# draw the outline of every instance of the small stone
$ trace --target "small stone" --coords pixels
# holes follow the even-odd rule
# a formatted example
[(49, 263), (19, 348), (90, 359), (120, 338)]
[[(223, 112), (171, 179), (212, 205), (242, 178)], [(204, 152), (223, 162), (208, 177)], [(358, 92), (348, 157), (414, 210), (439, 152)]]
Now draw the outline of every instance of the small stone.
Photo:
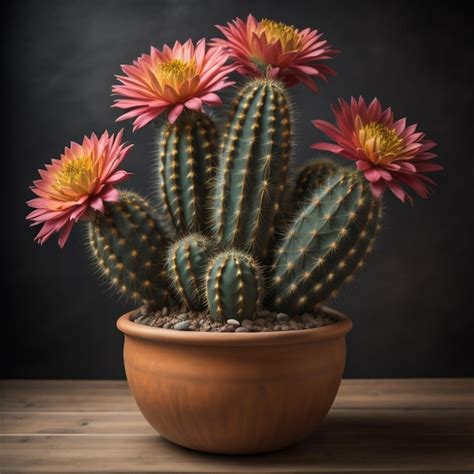
[(298, 329), (298, 323), (292, 319), (289, 322), (290, 327), (294, 329)]
[(234, 319), (231, 318), (226, 321), (227, 324), (234, 326), (240, 326), (240, 322), (238, 320)]
[(174, 330), (178, 330), (185, 331), (189, 329), (190, 325), (190, 321), (185, 320), (187, 321), (182, 321), (174, 325), (173, 328)]
[(179, 314), (177, 317), (178, 320), (183, 321), (187, 320), (188, 316), (186, 313), (181, 313), (183, 314)]
[(286, 324), (282, 324), (281, 326), (281, 330), (285, 331), (289, 330), (289, 326)]
[(237, 327), (235, 331), (236, 333), (247, 332), (251, 332), (245, 327), (239, 327), (238, 328)]
[(263, 318), (257, 318), (255, 321), (256, 324), (265, 325), (267, 323), (267, 319)]
[(161, 311), (162, 316), (166, 316), (168, 313), (168, 309), (167, 307), (163, 307)]
[(242, 327), (243, 327), (249, 330), (253, 330), (254, 328), (254, 321), (248, 320), (249, 319), (244, 319), (242, 322)]
[(277, 317), (278, 321), (287, 321), (289, 320), (289, 316), (287, 314), (283, 313), (278, 313), (276, 317)]
[(170, 322), (166, 322), (162, 327), (165, 329), (169, 329), (172, 325), (172, 323)]
[(305, 323), (314, 323), (315, 320), (313, 315), (312, 315), (308, 313), (304, 313), (301, 318), (301, 320)]

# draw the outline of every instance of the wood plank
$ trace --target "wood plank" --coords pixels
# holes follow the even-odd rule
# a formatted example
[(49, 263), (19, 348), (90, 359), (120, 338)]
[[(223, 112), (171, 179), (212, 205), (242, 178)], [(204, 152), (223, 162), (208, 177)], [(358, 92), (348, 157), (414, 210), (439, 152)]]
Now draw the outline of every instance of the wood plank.
[(4, 471), (9, 472), (78, 472), (82, 471), (109, 472), (153, 471), (158, 472), (325, 472), (350, 471), (442, 471), (451, 472), (472, 470), (474, 466), (473, 456), (474, 440), (472, 436), (421, 437), (417, 435), (403, 437), (388, 435), (381, 437), (377, 434), (363, 438), (350, 435), (335, 438), (327, 434), (317, 434), (307, 441), (289, 449), (266, 455), (237, 457), (208, 455), (179, 448), (157, 436), (9, 436), (3, 438), (0, 451)]
[[(404, 435), (416, 433), (426, 436), (436, 436), (460, 434), (474, 434), (474, 411), (458, 410), (413, 410), (408, 412), (404, 410), (332, 410), (318, 430), (319, 433), (328, 433), (336, 437), (340, 434), (351, 434), (355, 435), (376, 434), (382, 435), (393, 434)], [(106, 434), (135, 435), (152, 435), (156, 433), (138, 411), (134, 412), (51, 412), (14, 411), (0, 413), (0, 435), (102, 435)]]
[[(474, 409), (474, 379), (344, 379), (333, 408), (338, 409), (434, 409)], [(0, 382), (0, 410), (61, 411), (134, 411), (138, 409), (131, 396), (125, 381), (33, 381), (14, 380)]]
[(385, 409), (389, 408), (424, 409), (441, 408), (474, 409), (474, 378), (450, 379), (437, 378), (435, 379), (371, 379), (343, 380), (333, 408), (356, 409)]
[(138, 411), (138, 409), (125, 381), (81, 380), (5, 380), (0, 382), (0, 410), (53, 411)]

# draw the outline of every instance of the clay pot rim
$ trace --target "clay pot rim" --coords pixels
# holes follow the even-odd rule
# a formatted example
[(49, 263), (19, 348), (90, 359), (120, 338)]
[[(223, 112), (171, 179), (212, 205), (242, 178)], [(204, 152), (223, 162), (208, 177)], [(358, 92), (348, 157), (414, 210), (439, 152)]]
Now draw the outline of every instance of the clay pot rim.
[(182, 331), (141, 325), (130, 321), (133, 311), (124, 314), (117, 320), (117, 328), (126, 335), (159, 342), (192, 345), (219, 346), (253, 346), (286, 345), (300, 344), (341, 338), (351, 330), (352, 322), (347, 316), (330, 308), (322, 306), (323, 311), (336, 318), (337, 322), (330, 325), (317, 328), (289, 331), (273, 332), (237, 333), (229, 333), (186, 331)]

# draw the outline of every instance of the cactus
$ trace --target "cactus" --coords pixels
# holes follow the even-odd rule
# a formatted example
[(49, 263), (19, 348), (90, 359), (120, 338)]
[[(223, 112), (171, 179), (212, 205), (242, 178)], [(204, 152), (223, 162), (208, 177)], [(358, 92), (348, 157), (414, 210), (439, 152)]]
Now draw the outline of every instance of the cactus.
[(192, 232), (200, 232), (206, 229), (211, 196), (211, 183), (214, 177), (217, 157), (217, 130), (212, 120), (202, 113), (188, 111), (182, 114), (174, 124), (170, 124), (165, 121), (157, 125), (155, 140), (157, 146), (158, 164), (158, 182), (159, 194), (162, 205), (168, 212), (172, 222), (179, 236)]
[(169, 249), (166, 265), (167, 272), (178, 299), (189, 308), (195, 311), (202, 311), (205, 307), (205, 298), (201, 288), (201, 283), (206, 271), (212, 246), (210, 239), (200, 234), (191, 234), (176, 241)]
[(241, 321), (245, 319), (254, 319), (263, 299), (263, 278), (261, 269), (254, 259), (250, 255), (233, 250), (219, 253), (209, 264), (206, 277), (206, 296), (210, 313), (216, 321), (225, 322), (229, 317)]
[(332, 157), (323, 155), (323, 156), (317, 158), (309, 164), (305, 165), (297, 175), (295, 182), (293, 196), (293, 206), (295, 210), (307, 202), (315, 190), (321, 187), (326, 181), (337, 173), (342, 171), (346, 168), (338, 165)]
[(169, 240), (158, 219), (154, 214), (146, 200), (133, 192), (122, 191), (118, 203), (107, 203), (104, 213), (93, 213), (90, 218), (89, 225), (89, 241), (92, 259), (96, 264), (99, 271), (117, 290), (120, 294), (128, 297), (136, 302), (158, 307), (173, 305), (173, 299), (166, 284), (166, 274), (163, 267), (162, 254)]
[(217, 172), (215, 201), (213, 211), (213, 231), (222, 248), (234, 248), (246, 251), (256, 257), (265, 257), (268, 250), (268, 244), (274, 231), (274, 223), (282, 201), (287, 177), (291, 143), (290, 109), (284, 86), (277, 81), (266, 79), (255, 79), (244, 86), (233, 103), (233, 107), (227, 129), (223, 137), (219, 167)]
[(273, 303), (274, 309), (291, 313), (300, 313), (310, 310), (330, 296), (354, 271), (365, 254), (376, 230), (379, 213), (378, 209), (379, 203), (373, 197), (368, 184), (360, 178), (357, 173), (336, 175), (328, 180), (324, 186), (314, 191), (310, 201), (298, 213), (282, 241), (276, 250), (273, 267), (272, 288), (275, 297)]

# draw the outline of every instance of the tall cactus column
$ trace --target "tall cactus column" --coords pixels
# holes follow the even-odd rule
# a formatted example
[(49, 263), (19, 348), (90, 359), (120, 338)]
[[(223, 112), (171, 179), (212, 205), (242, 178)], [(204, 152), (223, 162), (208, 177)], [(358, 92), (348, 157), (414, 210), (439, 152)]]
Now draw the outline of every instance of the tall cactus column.
[(236, 248), (247, 251), (257, 258), (266, 256), (269, 241), (274, 231), (274, 223), (282, 201), (287, 178), (291, 144), (290, 110), (284, 86), (277, 81), (266, 79), (256, 79), (245, 85), (234, 102), (228, 127), (223, 138), (221, 149), (221, 159), (216, 181), (216, 191), (213, 212), (213, 231), (220, 245), (225, 248)]
[(159, 193), (163, 206), (168, 212), (175, 229), (179, 236), (187, 233), (204, 231), (207, 225), (207, 215), (209, 211), (211, 195), (211, 185), (214, 175), (217, 162), (217, 130), (212, 120), (203, 113), (186, 111), (173, 125), (165, 121), (158, 125), (155, 137), (158, 156), (158, 183)]

